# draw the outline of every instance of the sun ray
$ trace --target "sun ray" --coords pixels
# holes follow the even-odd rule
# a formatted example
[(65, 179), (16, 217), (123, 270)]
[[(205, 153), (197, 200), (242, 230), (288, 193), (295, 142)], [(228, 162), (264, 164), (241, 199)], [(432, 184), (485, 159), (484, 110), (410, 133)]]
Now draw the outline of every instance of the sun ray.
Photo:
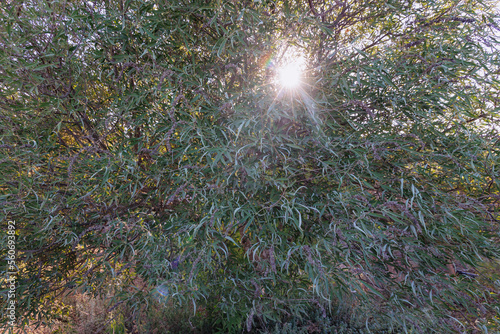
[(280, 67), (277, 72), (277, 80), (280, 86), (289, 90), (293, 90), (299, 88), (302, 83), (303, 69), (304, 61), (303, 57), (298, 57)]
[(287, 65), (279, 70), (279, 80), (281, 85), (286, 88), (290, 89), (297, 88), (301, 83), (301, 71), (298, 65), (294, 63), (292, 63)]

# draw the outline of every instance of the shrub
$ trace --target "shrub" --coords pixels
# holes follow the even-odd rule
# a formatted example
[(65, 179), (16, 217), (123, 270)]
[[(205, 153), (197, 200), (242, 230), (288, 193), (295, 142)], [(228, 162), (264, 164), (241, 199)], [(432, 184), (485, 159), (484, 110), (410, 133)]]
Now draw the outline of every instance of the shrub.
[[(379, 305), (383, 314), (409, 328), (430, 313), (442, 332), (470, 329), (492, 320), (498, 312), (498, 287), (486, 289), (476, 276), (482, 262), (499, 257), (498, 107), (499, 69), (496, 14), (482, 1), (439, 0), (435, 1), (212, 1), (190, 0), (160, 1), (108, 1), (102, 2), (54, 1), (7, 1), (0, 9), (0, 222), (16, 221), (16, 298), (19, 326), (52, 316), (42, 303), (46, 298), (76, 287), (94, 296), (113, 289), (109, 310), (124, 302), (133, 316), (160, 286), (171, 303), (209, 310), (227, 331), (251, 330), (258, 322), (278, 321), (285, 316), (303, 316), (309, 307), (353, 299), (353, 305)], [(4, 292), (1, 305), (6, 306), (9, 298)]]

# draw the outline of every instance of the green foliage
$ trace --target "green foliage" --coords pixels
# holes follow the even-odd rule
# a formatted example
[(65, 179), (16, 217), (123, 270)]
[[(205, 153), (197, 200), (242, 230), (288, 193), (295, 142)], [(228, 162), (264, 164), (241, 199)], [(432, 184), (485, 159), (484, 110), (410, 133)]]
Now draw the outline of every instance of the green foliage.
[[(280, 322), (288, 314), (300, 319), (314, 304), (326, 309), (350, 299), (353, 306), (378, 307), (390, 322), (418, 330), (419, 319), (434, 318), (438, 332), (456, 332), (493, 324), (499, 313), (499, 284), (478, 273), (483, 262), (499, 258), (499, 97), (498, 21), (487, 2), (449, 0), (427, 1), (231, 1), (227, 0), (111, 1), (101, 2), (55, 1), (9, 1), (0, 8), (0, 224), (15, 220), (18, 274), (16, 296), (19, 325), (54, 316), (43, 305), (47, 298), (76, 287), (97, 296), (113, 289), (109, 310), (125, 302), (135, 315), (151, 296), (160, 293), (168, 302), (205, 311), (216, 327), (229, 331), (251, 330), (260, 323)], [(274, 81), (278, 68), (295, 52), (306, 59), (302, 86), (287, 91)], [(3, 284), (2, 305), (7, 300)]]

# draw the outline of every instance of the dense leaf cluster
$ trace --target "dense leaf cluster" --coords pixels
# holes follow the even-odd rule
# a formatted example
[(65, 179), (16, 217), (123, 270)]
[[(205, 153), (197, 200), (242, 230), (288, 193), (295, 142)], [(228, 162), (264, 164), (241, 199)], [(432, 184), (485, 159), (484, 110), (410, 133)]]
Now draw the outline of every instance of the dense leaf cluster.
[[(386, 315), (409, 327), (420, 328), (432, 318), (434, 329), (456, 331), (460, 322), (468, 328), (488, 323), (498, 311), (498, 287), (476, 278), (481, 263), (499, 257), (499, 92), (498, 25), (487, 4), (480, 1), (314, 1), (283, 0), (243, 1), (118, 1), (7, 1), (0, 9), (0, 212), (2, 226), (12, 219), (17, 223), (17, 303), (22, 321), (44, 315), (46, 299), (78, 286), (96, 294), (114, 288), (112, 307), (123, 301), (137, 306), (155, 293), (180, 303), (190, 303), (218, 314), (225, 329), (251, 329), (261, 323), (303, 313), (313, 304), (326, 313), (329, 307), (346, 299), (383, 308)], [(276, 71), (293, 54), (306, 58), (303, 86), (287, 91), (275, 82)]]

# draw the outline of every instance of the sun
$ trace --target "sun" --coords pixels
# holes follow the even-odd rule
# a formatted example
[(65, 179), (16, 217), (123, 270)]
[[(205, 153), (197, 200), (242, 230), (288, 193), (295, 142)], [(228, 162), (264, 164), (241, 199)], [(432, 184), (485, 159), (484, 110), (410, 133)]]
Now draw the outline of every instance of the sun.
[(296, 59), (296, 60), (288, 63), (284, 65), (278, 69), (278, 80), (280, 85), (285, 88), (289, 89), (293, 89), (297, 88), (301, 85), (302, 81), (302, 71), (303, 63), (302, 59)]

